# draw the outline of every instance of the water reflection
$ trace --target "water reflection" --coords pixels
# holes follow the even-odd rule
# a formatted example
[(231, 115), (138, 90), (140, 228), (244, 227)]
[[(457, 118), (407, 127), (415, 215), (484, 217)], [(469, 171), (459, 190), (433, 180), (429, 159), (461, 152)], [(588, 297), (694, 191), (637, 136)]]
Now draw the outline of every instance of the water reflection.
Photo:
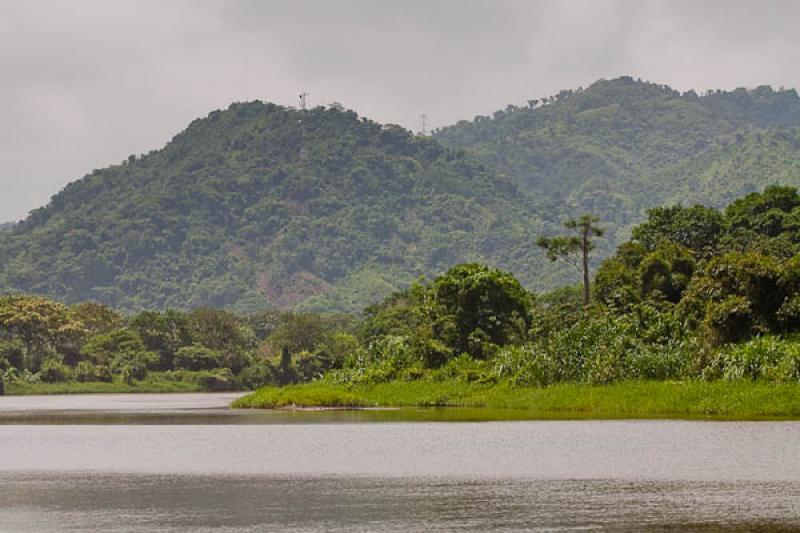
[(393, 479), (369, 478), (309, 478), (170, 476), (62, 474), (28, 474), (24, 475), (0, 475), (0, 524), (12, 531), (71, 530), (134, 531), (403, 531), (494, 531), (576, 529), (608, 529), (617, 530), (668, 529), (710, 531), (738, 529), (750, 531), (800, 528), (800, 485), (736, 482), (630, 482), (609, 480), (569, 481)]
[(473, 422), (488, 413), (481, 410), (440, 410), (277, 412), (226, 410), (230, 397), (202, 395), (137, 395), (133, 397), (36, 398), (0, 400), (0, 531), (404, 531), (506, 531), (539, 529), (682, 530), (800, 530), (800, 422), (603, 421), (529, 421)]

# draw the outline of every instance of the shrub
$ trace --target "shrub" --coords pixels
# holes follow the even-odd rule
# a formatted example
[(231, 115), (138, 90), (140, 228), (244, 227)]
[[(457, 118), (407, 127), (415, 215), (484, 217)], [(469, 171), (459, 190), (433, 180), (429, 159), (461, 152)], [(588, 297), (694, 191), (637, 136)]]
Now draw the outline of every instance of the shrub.
[(326, 342), (323, 351), (328, 359), (327, 366), (331, 368), (341, 368), (346, 358), (357, 350), (360, 346), (358, 339), (354, 336), (350, 334), (341, 332), (336, 332), (331, 335)]
[(611, 257), (603, 262), (597, 270), (593, 287), (595, 299), (617, 309), (624, 309), (640, 300), (640, 287), (636, 269), (617, 257)]
[(336, 383), (380, 383), (398, 379), (404, 370), (413, 366), (419, 366), (422, 362), (422, 358), (412, 345), (408, 337), (395, 335), (387, 335), (377, 339), (365, 348), (361, 348), (346, 358), (342, 369), (330, 370), (324, 378)]
[(40, 375), (41, 381), (48, 383), (55, 383), (68, 381), (72, 378), (72, 373), (70, 368), (58, 359), (52, 358), (47, 358), (42, 364)]
[(493, 362), (492, 375), (499, 379), (509, 379), (514, 385), (527, 386), (544, 386), (552, 384), (558, 380), (558, 373), (553, 359), (543, 352), (537, 351), (531, 345), (522, 347), (513, 346), (502, 349)]
[(74, 373), (75, 379), (80, 382), (112, 382), (112, 374), (110, 368), (105, 365), (94, 365), (87, 361), (80, 361), (76, 367)]
[(327, 366), (327, 357), (321, 357), (314, 353), (303, 351), (296, 356), (295, 361), (295, 369), (297, 373), (297, 379), (300, 381), (310, 381), (319, 377), (322, 375)]
[(25, 348), (22, 342), (16, 339), (10, 340), (0, 339), (0, 370), (5, 370), (12, 367), (17, 368), (23, 368), (24, 364), (24, 360)]
[(112, 371), (121, 375), (124, 382), (130, 384), (135, 380), (143, 380), (147, 377), (148, 369), (158, 363), (158, 356), (152, 352), (143, 351), (141, 352), (124, 352), (116, 354), (112, 362), (111, 369)]
[(777, 312), (777, 318), (783, 331), (788, 332), (800, 330), (800, 295), (796, 294), (786, 299)]
[(430, 312), (434, 339), (439, 340), (452, 349), (451, 355), (467, 353), (477, 358), (487, 358), (494, 350), (486, 350), (486, 346), (516, 344), (525, 341), (530, 324), (530, 311), (533, 298), (511, 274), (477, 264), (465, 264), (454, 267), (434, 281), (426, 298), (426, 305)]
[[(138, 334), (133, 330), (126, 328), (118, 328), (107, 333), (99, 334), (92, 337), (85, 343), (81, 350), (81, 355), (95, 364), (111, 364), (113, 360), (118, 358), (122, 355), (144, 353), (147, 351), (144, 344)], [(157, 357), (152, 363), (153, 365), (157, 364)]]
[(221, 363), (222, 357), (220, 353), (209, 349), (199, 344), (194, 344), (177, 349), (175, 356), (174, 362), (176, 368), (187, 370), (211, 370), (219, 367)]
[(644, 345), (641, 350), (636, 350), (631, 353), (628, 361), (626, 377), (637, 379), (659, 380), (678, 379), (686, 376), (690, 366), (690, 359), (688, 355), (695, 348), (690, 341), (676, 341), (666, 346), (653, 347)]
[(105, 382), (112, 382), (113, 378), (112, 370), (109, 366), (105, 365), (97, 365), (94, 369), (94, 374), (96, 381)]
[(576, 286), (566, 286), (544, 294), (538, 297), (532, 310), (532, 321), (528, 337), (534, 339), (548, 335), (554, 331), (572, 325), (581, 319), (585, 314), (582, 298), (582, 287)]
[(797, 381), (800, 376), (800, 344), (771, 336), (756, 337), (747, 343), (726, 346), (719, 351), (715, 364), (721, 371), (721, 376), (728, 380), (739, 380), (743, 379), (753, 381), (761, 379), (778, 382), (791, 381)]
[(3, 378), (6, 383), (15, 382), (13, 383), (35, 384), (41, 382), (41, 377), (39, 372), (34, 373), (26, 369), (22, 370), (15, 368), (10, 368), (4, 373)]
[(709, 331), (709, 335), (713, 342), (718, 345), (739, 341), (747, 338), (751, 335), (754, 319), (752, 310), (749, 301), (740, 296), (730, 296), (721, 302), (712, 302), (707, 306), (705, 324)]
[(466, 353), (452, 359), (444, 365), (432, 373), (433, 380), (446, 381), (473, 382), (486, 381), (492, 378), (489, 364), (485, 361), (474, 359)]
[(197, 382), (205, 391), (212, 392), (217, 392), (233, 390), (235, 387), (234, 377), (230, 369), (220, 369), (213, 372), (204, 372), (197, 376)]
[(695, 323), (702, 322), (712, 341), (718, 345), (744, 340), (755, 334), (777, 332), (781, 327), (779, 310), (787, 299), (786, 284), (782, 277), (784, 273), (780, 264), (775, 258), (754, 253), (729, 253), (710, 260), (701, 273), (693, 278), (679, 307), (682, 314)]
[(499, 379), (508, 379), (520, 385), (547, 385), (558, 382), (606, 383), (629, 378), (655, 378), (678, 377), (688, 370), (692, 345), (684, 336), (682, 326), (671, 313), (662, 311), (650, 304), (639, 304), (623, 315), (598, 314), (583, 319), (570, 326), (558, 330), (523, 347), (508, 347), (501, 349), (493, 364), (492, 374)]
[(425, 377), (426, 373), (425, 369), (420, 365), (416, 365), (407, 368), (402, 371), (400, 379), (406, 382), (417, 381), (422, 379)]
[(668, 242), (663, 242), (651, 253), (644, 258), (639, 267), (640, 286), (642, 291), (642, 296), (658, 300), (662, 299), (677, 304), (688, 285), (695, 268), (695, 263), (689, 251), (681, 246)]
[(276, 369), (268, 360), (260, 359), (253, 362), (242, 370), (238, 377), (240, 385), (244, 388), (250, 389), (254, 389), (268, 385), (277, 384)]

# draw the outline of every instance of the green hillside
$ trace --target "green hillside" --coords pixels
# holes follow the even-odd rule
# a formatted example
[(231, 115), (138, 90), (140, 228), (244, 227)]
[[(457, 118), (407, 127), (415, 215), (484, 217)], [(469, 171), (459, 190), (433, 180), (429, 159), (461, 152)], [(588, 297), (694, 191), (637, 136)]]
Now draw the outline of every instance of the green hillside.
[(557, 233), (563, 220), (588, 211), (598, 216), (608, 231), (597, 252), (600, 258), (629, 237), (631, 227), (643, 220), (648, 207), (673, 203), (724, 206), (733, 199), (773, 184), (800, 185), (800, 99), (794, 90), (755, 89), (682, 94), (665, 86), (618, 78), (501, 111), (438, 130), (430, 137), (415, 135), (399, 127), (375, 123), (337, 106), (301, 111), (261, 102), (235, 104), (195, 121), (162, 149), (95, 172), (71, 184), (10, 231), (0, 231), (0, 292), (20, 291), (44, 294), (69, 303), (93, 299), (122, 310), (168, 308), (188, 309), (208, 305), (243, 311), (265, 308), (356, 311), (423, 276), (433, 277), (458, 263), (477, 261), (514, 272), (529, 289), (541, 290), (577, 280), (573, 272), (547, 260), (535, 244), (537, 237)]
[(465, 149), (487, 165), (512, 177), (523, 189), (549, 201), (555, 210), (566, 204), (578, 212), (592, 211), (611, 228), (610, 238), (618, 242), (626, 237), (632, 225), (642, 220), (647, 208), (666, 203), (701, 203), (721, 207), (735, 198), (774, 183), (800, 185), (800, 131), (800, 99), (794, 90), (775, 91), (768, 87), (727, 92), (711, 91), (702, 97), (692, 92), (682, 94), (662, 85), (646, 83), (625, 77), (612, 80), (601, 80), (582, 90), (564, 91), (555, 96), (529, 102), (525, 107), (509, 106), (490, 117), (479, 117), (436, 131), (434, 137), (449, 146)]
[[(337, 107), (299, 111), (257, 102), (235, 105), (194, 122), (163, 149), (93, 173), (69, 185), (0, 240), (0, 290), (42, 293), (71, 302), (92, 299), (126, 310), (149, 308), (190, 308), (207, 305), (245, 310), (267, 307), (357, 310), (423, 275), (438, 273), (457, 263), (478, 260), (522, 273), (541, 259), (533, 246), (536, 234), (545, 229), (531, 214), (531, 205), (510, 181), (430, 138), (415, 136), (400, 127), (380, 125)], [(528, 274), (524, 281), (535, 285), (536, 277)]]

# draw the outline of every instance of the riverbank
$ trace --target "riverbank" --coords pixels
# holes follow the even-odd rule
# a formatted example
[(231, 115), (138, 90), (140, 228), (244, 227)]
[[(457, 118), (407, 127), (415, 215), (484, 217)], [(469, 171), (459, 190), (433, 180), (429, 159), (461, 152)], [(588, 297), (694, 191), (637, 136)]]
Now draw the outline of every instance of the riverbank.
[(350, 386), (315, 383), (283, 387), (265, 387), (234, 402), (232, 407), (272, 409), (304, 407), (329, 407), (352, 408), (375, 407), (463, 407), (505, 409), (525, 412), (527, 419), (542, 419), (706, 418), (738, 420), (779, 419), (800, 419), (800, 383), (775, 384), (755, 382), (645, 381), (629, 381), (606, 385), (560, 384), (542, 388), (516, 387), (505, 384), (497, 385), (419, 381)]
[(205, 374), (185, 372), (179, 376), (166, 372), (151, 372), (147, 379), (126, 383), (119, 378), (111, 382), (87, 382), (67, 381), (52, 383), (28, 383), (20, 381), (5, 382), (5, 394), (11, 396), (23, 395), (78, 394), (137, 393), (166, 393), (189, 392), (203, 392), (208, 390), (208, 384), (199, 378)]
[(196, 384), (181, 382), (166, 382), (160, 381), (146, 382), (127, 384), (121, 382), (51, 383), (22, 384), (18, 383), (7, 384), (5, 394), (9, 396), (67, 394), (98, 394), (121, 393), (166, 393), (203, 392), (203, 388)]

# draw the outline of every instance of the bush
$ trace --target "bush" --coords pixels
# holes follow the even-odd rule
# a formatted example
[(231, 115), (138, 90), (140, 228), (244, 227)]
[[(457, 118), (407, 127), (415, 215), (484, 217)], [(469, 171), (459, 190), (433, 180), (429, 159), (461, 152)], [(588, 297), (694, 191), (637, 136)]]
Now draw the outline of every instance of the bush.
[(70, 368), (58, 359), (52, 358), (47, 358), (42, 364), (40, 375), (41, 381), (47, 383), (56, 383), (68, 381), (72, 378), (72, 372)]
[(327, 367), (327, 358), (321, 357), (314, 353), (303, 351), (295, 357), (294, 365), (297, 376), (297, 380), (302, 381), (309, 381), (321, 377)]
[(433, 338), (451, 348), (451, 357), (465, 352), (476, 358), (485, 359), (494, 353), (493, 345), (518, 344), (524, 342), (531, 324), (530, 311), (534, 297), (524, 289), (517, 279), (510, 274), (478, 264), (465, 264), (454, 267), (434, 281), (430, 288), (426, 302), (431, 314)]
[(209, 349), (199, 344), (192, 344), (178, 349), (174, 358), (175, 367), (179, 369), (190, 370), (210, 370), (218, 368), (221, 363), (222, 357), (220, 353)]
[(10, 368), (4, 373), (3, 378), (6, 383), (11, 383), (36, 384), (41, 382), (40, 372), (34, 373), (26, 369), (22, 370), (15, 368)]
[(418, 366), (423, 362), (419, 352), (413, 345), (407, 336), (388, 335), (379, 338), (364, 348), (360, 348), (354, 353), (346, 358), (342, 370), (331, 370), (328, 374), (327, 378), (334, 382), (369, 383), (380, 383), (398, 379), (404, 370), (410, 367)]
[(212, 392), (217, 392), (233, 390), (235, 389), (234, 377), (230, 369), (220, 369), (213, 372), (204, 372), (197, 376), (197, 382), (205, 391)]
[(331, 368), (341, 368), (347, 357), (359, 349), (360, 343), (356, 337), (348, 333), (337, 332), (330, 335), (324, 346), (323, 351), (328, 359), (327, 366)]
[(761, 379), (775, 382), (796, 381), (800, 380), (800, 343), (785, 340), (772, 336), (756, 337), (747, 343), (727, 346), (720, 350), (714, 364), (719, 370), (722, 377), (727, 380), (748, 380), (753, 381)]
[[(133, 330), (126, 328), (118, 328), (107, 333), (99, 334), (92, 337), (85, 343), (81, 350), (81, 355), (95, 364), (111, 364), (113, 360), (124, 354), (136, 354), (143, 353), (147, 351), (144, 344), (138, 334)], [(157, 357), (152, 364), (157, 364)]]
[(639, 267), (640, 285), (643, 297), (659, 300), (664, 300), (674, 303), (679, 302), (691, 278), (695, 268), (695, 263), (689, 250), (671, 242), (663, 242), (655, 250), (643, 259)]
[(686, 376), (690, 368), (691, 360), (686, 356), (696, 348), (690, 340), (673, 342), (666, 346), (653, 347), (643, 346), (641, 350), (634, 351), (630, 356), (626, 373), (628, 378), (654, 380), (661, 380), (678, 379)]
[(544, 352), (535, 351), (534, 346), (529, 345), (522, 347), (514, 346), (503, 348), (493, 362), (492, 375), (499, 379), (506, 379), (519, 386), (547, 386), (559, 380), (559, 373), (554, 359)]
[(782, 316), (779, 311), (789, 296), (782, 266), (775, 258), (754, 253), (729, 253), (714, 258), (693, 278), (679, 307), (682, 314), (695, 324), (702, 322), (712, 341), (718, 345), (745, 340), (754, 335), (780, 331), (782, 321), (791, 320), (791, 308), (785, 308)]
[(253, 362), (242, 370), (238, 377), (241, 388), (254, 389), (268, 385), (273, 385), (277, 383), (276, 368), (268, 361), (260, 359)]
[(714, 343), (718, 345), (735, 342), (746, 339), (751, 335), (754, 319), (749, 301), (740, 296), (730, 296), (721, 302), (708, 304), (705, 324), (709, 331), (709, 336)]
[(682, 376), (689, 367), (693, 345), (684, 335), (682, 326), (670, 312), (665, 312), (650, 304), (638, 304), (628, 313), (618, 316), (607, 314), (593, 315), (556, 331), (523, 347), (504, 347), (493, 361), (492, 374), (499, 379), (509, 379), (515, 384), (541, 386), (559, 382), (605, 383), (631, 378), (638, 379), (674, 378)]
[(116, 355), (112, 361), (111, 370), (116, 373), (120, 374), (124, 382), (130, 384), (135, 380), (143, 380), (147, 377), (148, 369), (158, 363), (158, 356), (152, 352), (143, 351), (141, 352), (123, 352)]
[(112, 382), (112, 374), (110, 368), (105, 365), (93, 365), (88, 361), (81, 361), (76, 367), (74, 373), (75, 379), (80, 382)]
[(787, 298), (777, 312), (777, 318), (784, 332), (790, 332), (800, 330), (800, 295), (794, 295)]
[(467, 354), (463, 354), (453, 359), (438, 369), (432, 372), (432, 378), (439, 381), (478, 382), (482, 382), (492, 380), (490, 365), (485, 361), (474, 359)]
[(17, 340), (18, 339), (10, 340), (0, 339), (0, 370), (5, 370), (12, 367), (15, 368), (23, 368), (24, 364), (24, 360), (25, 348), (21, 341)]

